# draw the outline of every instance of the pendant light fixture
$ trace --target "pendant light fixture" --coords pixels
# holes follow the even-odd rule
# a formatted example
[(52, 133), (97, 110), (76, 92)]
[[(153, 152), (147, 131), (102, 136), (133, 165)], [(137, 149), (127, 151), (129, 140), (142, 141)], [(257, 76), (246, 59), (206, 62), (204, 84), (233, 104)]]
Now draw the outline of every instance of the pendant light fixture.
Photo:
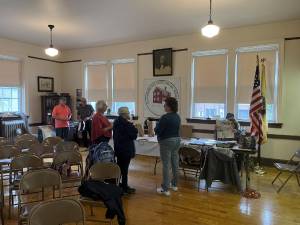
[(210, 0), (210, 8), (209, 19), (208, 24), (201, 29), (201, 31), (202, 35), (206, 37), (211, 38), (219, 34), (219, 32), (220, 28), (216, 25), (213, 24), (212, 17), (212, 0)]
[(48, 25), (48, 26), (50, 30), (50, 44), (49, 48), (45, 49), (45, 54), (46, 54), (51, 57), (57, 56), (59, 52), (56, 48), (53, 47), (52, 40), (52, 31), (54, 27), (54, 25)]

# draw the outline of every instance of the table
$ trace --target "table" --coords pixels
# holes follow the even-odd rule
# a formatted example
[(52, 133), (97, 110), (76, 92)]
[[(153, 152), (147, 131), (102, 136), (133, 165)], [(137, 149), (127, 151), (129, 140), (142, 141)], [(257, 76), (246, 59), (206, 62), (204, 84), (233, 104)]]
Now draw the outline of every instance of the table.
[[(159, 145), (157, 139), (157, 137), (150, 137), (146, 136), (144, 137), (140, 137), (135, 141), (136, 153), (137, 154), (155, 157), (154, 175), (156, 175), (156, 171), (157, 165), (160, 159)], [(245, 163), (244, 167), (246, 174), (246, 189), (249, 189), (250, 183), (250, 172), (249, 163), (250, 155), (256, 154), (258, 150), (252, 149), (247, 149), (241, 148), (237, 146), (235, 146), (231, 148), (225, 148), (223, 149), (231, 150), (236, 153), (244, 154), (245, 158)], [(205, 139), (201, 138), (199, 139), (193, 138), (191, 139), (182, 139), (181, 144), (183, 146), (197, 147), (206, 146), (212, 146), (212, 147), (220, 149), (220, 147), (216, 147), (216, 144), (221, 143), (229, 143), (227, 142), (220, 142), (216, 140), (210, 139)]]

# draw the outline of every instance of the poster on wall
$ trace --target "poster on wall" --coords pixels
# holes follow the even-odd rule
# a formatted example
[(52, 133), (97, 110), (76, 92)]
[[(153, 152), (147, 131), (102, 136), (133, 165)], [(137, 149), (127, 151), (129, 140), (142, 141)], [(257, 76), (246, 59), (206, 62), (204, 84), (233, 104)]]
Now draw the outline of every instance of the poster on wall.
[(145, 79), (144, 82), (144, 117), (147, 118), (149, 117), (154, 118), (158, 118), (164, 114), (164, 100), (168, 97), (175, 97), (179, 102), (180, 98), (180, 80), (181, 79), (177, 78), (157, 79), (153, 78), (155, 79)]

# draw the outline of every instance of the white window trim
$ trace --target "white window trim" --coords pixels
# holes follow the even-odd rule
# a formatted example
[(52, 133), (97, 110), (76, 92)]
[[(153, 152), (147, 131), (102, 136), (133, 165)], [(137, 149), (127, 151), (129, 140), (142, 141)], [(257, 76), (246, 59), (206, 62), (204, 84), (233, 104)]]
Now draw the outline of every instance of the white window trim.
[(196, 118), (192, 115), (194, 115), (194, 91), (195, 87), (194, 83), (195, 79), (195, 68), (194, 70), (195, 64), (195, 58), (199, 57), (208, 56), (222, 55), (226, 55), (226, 64), (225, 91), (224, 112), (225, 116), (226, 115), (228, 107), (227, 105), (228, 103), (228, 71), (228, 65), (229, 60), (228, 57), (228, 49), (216, 49), (214, 50), (210, 50), (196, 51), (192, 53), (191, 75), (191, 88), (190, 115), (191, 118)]

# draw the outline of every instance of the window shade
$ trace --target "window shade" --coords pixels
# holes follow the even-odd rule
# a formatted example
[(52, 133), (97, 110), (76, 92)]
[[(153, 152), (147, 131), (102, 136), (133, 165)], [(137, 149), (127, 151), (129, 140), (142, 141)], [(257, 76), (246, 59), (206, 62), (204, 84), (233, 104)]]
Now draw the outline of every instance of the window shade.
[(227, 63), (227, 57), (226, 53), (221, 55), (207, 55), (196, 57), (194, 57), (194, 103), (225, 103), (226, 99), (226, 85)]
[(88, 100), (90, 101), (107, 100), (108, 94), (107, 96), (108, 88), (108, 82), (107, 65), (105, 64), (100, 64), (98, 65), (88, 65), (87, 68), (87, 90)]
[(20, 63), (19, 61), (7, 60), (0, 60), (0, 85), (3, 86), (19, 86), (21, 85), (20, 68)]
[[(274, 92), (276, 77), (276, 67), (277, 53), (274, 49), (273, 51), (269, 51), (251, 52), (237, 52), (237, 77), (236, 98), (236, 102), (242, 104), (249, 104), (251, 99), (252, 92), (255, 72), (257, 62), (256, 61), (256, 55), (258, 54), (260, 59), (264, 58), (266, 59), (265, 63), (266, 84), (267, 82), (266, 91), (266, 100), (267, 104), (274, 104)], [(260, 70), (261, 73), (261, 67)]]
[(135, 102), (136, 94), (136, 77), (135, 68), (136, 64), (134, 63), (121, 63), (119, 64), (114, 64), (113, 73), (113, 101), (116, 102)]

